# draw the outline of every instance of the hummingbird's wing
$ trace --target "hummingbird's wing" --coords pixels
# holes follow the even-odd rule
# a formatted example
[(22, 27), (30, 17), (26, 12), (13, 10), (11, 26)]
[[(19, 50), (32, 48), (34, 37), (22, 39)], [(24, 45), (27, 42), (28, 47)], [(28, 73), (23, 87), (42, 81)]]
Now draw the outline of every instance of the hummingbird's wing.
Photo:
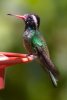
[(33, 39), (32, 43), (34, 48), (36, 49), (37, 55), (40, 61), (43, 65), (44, 66), (42, 66), (44, 70), (45, 68), (48, 72), (51, 78), (54, 85), (57, 86), (58, 76), (58, 72), (56, 68), (52, 62), (50, 58), (48, 48), (46, 42), (42, 37), (38, 35), (39, 36), (35, 36)]

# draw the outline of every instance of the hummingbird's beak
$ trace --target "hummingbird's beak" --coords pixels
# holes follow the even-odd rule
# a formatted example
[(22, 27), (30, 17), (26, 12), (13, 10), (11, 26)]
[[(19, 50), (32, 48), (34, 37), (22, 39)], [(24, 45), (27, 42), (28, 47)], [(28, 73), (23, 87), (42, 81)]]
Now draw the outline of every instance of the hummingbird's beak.
[(21, 15), (16, 15), (12, 14), (8, 14), (6, 15), (13, 16), (14, 16), (21, 19), (25, 20), (27, 18), (25, 16)]

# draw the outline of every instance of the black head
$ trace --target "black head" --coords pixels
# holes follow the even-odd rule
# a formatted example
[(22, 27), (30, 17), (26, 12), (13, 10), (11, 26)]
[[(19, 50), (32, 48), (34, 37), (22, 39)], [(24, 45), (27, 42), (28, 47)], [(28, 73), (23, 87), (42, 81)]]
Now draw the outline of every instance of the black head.
[(40, 24), (40, 17), (38, 15), (34, 14), (24, 14), (23, 16), (21, 15), (17, 15), (7, 14), (10, 15), (15, 16), (24, 20), (25, 24), (25, 29), (29, 28), (30, 26), (30, 28), (35, 30), (39, 28)]
[(38, 15), (32, 14), (25, 14), (24, 16), (27, 18), (23, 21), (25, 21), (25, 29), (27, 29), (29, 27), (33, 29), (38, 29), (40, 25), (40, 19)]

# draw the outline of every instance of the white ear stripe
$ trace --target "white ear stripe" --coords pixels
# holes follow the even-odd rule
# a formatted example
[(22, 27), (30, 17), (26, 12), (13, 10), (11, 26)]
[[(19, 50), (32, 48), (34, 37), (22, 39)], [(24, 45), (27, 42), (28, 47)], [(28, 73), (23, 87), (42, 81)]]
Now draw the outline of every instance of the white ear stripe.
[(37, 20), (35, 16), (33, 14), (32, 17), (37, 27)]

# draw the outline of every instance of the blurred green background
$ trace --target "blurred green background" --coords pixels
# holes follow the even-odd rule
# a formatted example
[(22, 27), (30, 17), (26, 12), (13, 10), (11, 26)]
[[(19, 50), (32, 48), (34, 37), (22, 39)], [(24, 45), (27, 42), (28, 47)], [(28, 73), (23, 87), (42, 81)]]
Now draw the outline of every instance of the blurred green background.
[(47, 74), (43, 70), (39, 64), (33, 61), (33, 62), (26, 64), (19, 64), (17, 65), (6, 69), (6, 76), (5, 81), (6, 85), (4, 90), (0, 90), (0, 100), (40, 100), (67, 100), (67, 0), (0, 0), (0, 51), (11, 52), (27, 53), (26, 52), (22, 43), (22, 34), (24, 30), (24, 22), (14, 17), (11, 17), (6, 15), (7, 13), (20, 14), (31, 13), (35, 13), (39, 15), (41, 19), (41, 21), (40, 30), (44, 37), (46, 38), (50, 53), (51, 57), (53, 61), (57, 67), (60, 73), (60, 79), (57, 88), (53, 87), (53, 86), (50, 79)]

